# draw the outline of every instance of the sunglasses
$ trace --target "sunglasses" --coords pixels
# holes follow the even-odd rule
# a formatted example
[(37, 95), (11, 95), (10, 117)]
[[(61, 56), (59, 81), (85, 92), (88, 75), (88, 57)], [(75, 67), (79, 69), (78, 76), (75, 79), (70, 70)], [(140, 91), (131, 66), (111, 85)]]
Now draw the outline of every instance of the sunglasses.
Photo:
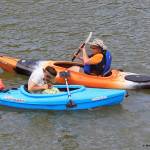
[(98, 49), (100, 47), (94, 46), (90, 46), (91, 49)]

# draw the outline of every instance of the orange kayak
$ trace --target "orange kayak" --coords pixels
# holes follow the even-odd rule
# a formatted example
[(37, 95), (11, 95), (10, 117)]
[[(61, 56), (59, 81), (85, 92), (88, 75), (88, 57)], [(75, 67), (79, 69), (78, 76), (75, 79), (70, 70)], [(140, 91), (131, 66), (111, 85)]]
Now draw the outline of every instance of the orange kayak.
[[(70, 67), (75, 66), (81, 66), (82, 68), (82, 64), (74, 62), (66, 61), (61, 61), (43, 60), (45, 61), (37, 60), (28, 60), (15, 58), (7, 56), (1, 54), (0, 57), (0, 67), (4, 70), (8, 72), (15, 72), (20, 74), (29, 75), (30, 75), (33, 70), (37, 67), (45, 67), (49, 65), (50, 66), (54, 67), (58, 73), (62, 71), (68, 71), (70, 72), (70, 76), (68, 79), (68, 83), (70, 84), (74, 84), (83, 85), (88, 87), (103, 88), (123, 89), (150, 89), (150, 76), (142, 75), (134, 73), (128, 72), (124, 72), (116, 69), (112, 69), (109, 75), (105, 76), (105, 77), (93, 75), (89, 75), (84, 73), (81, 73), (70, 70)], [(64, 83), (65, 83), (64, 79), (63, 79), (58, 76), (56, 79), (57, 84)]]

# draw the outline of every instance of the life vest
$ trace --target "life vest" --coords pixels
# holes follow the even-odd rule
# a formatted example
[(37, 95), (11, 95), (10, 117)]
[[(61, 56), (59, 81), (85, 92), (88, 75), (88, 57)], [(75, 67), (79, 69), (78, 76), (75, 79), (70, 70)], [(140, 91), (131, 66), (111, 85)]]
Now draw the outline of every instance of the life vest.
[[(84, 72), (88, 74), (93, 73), (93, 72), (97, 74), (95, 75), (100, 75), (104, 76), (108, 73), (109, 73), (111, 66), (112, 58), (111, 54), (109, 50), (103, 50), (103, 51), (102, 55), (103, 53), (103, 58), (101, 62), (95, 65), (84, 65)], [(92, 55), (88, 56), (90, 57), (94, 56)]]

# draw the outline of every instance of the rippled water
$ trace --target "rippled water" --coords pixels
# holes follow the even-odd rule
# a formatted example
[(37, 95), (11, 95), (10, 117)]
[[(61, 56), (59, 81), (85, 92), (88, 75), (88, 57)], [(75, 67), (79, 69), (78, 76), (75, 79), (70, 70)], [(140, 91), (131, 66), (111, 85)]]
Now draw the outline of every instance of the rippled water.
[[(21, 58), (67, 60), (71, 60), (72, 55), (77, 49), (81, 42), (83, 42), (91, 30), (93, 33), (92, 39), (97, 38), (102, 38), (112, 53), (113, 57), (113, 68), (121, 68), (127, 71), (146, 74), (150, 74), (150, 4), (149, 0), (97, 0), (85, 0), (81, 1), (77, 0), (19, 0), (0, 0), (0, 52)], [(48, 150), (97, 150), (101, 149), (116, 150), (124, 149), (125, 150), (134, 150), (149, 149), (150, 141), (150, 122), (149, 118), (150, 110), (150, 90), (129, 91), (130, 96), (119, 106), (109, 107), (102, 108), (98, 110), (92, 110), (72, 112), (27, 111), (0, 107), (0, 149), (5, 150), (39, 150), (43, 149)], [(0, 78), (2, 78), (7, 86), (18, 86), (23, 83), (27, 82), (27, 77), (19, 75), (6, 73), (1, 70)]]

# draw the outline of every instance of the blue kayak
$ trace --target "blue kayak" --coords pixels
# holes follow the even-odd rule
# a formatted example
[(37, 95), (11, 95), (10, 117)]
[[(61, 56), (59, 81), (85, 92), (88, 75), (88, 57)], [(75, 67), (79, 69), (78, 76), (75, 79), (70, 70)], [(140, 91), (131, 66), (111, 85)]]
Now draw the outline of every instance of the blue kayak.
[(0, 105), (17, 108), (28, 109), (50, 110), (73, 110), (90, 109), (99, 107), (104, 106), (109, 106), (119, 104), (122, 102), (126, 94), (126, 91), (124, 90), (107, 89), (87, 88), (83, 86), (77, 85), (69, 85), (69, 88), (71, 99), (68, 99), (68, 94), (66, 89), (66, 85), (55, 85), (60, 91), (60, 93), (54, 94), (49, 94), (29, 93), (26, 89), (24, 85), (22, 85), (18, 88), (11, 89), (5, 90), (1, 90), (0, 93)]

